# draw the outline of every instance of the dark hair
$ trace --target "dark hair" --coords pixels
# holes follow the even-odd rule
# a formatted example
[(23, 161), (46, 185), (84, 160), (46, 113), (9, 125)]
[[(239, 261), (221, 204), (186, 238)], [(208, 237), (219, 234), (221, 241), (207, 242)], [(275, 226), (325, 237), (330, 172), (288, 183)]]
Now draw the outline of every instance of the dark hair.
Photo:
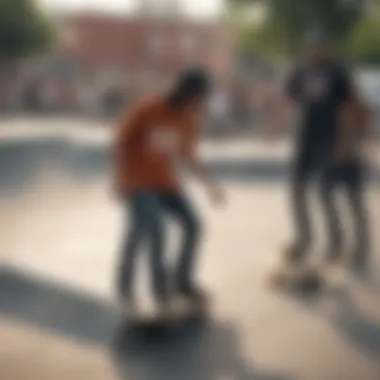
[(206, 96), (210, 92), (211, 88), (211, 80), (208, 74), (203, 70), (199, 68), (193, 68), (185, 71), (181, 73), (175, 85), (171, 95), (171, 99), (173, 103), (178, 103), (185, 102), (194, 98)]

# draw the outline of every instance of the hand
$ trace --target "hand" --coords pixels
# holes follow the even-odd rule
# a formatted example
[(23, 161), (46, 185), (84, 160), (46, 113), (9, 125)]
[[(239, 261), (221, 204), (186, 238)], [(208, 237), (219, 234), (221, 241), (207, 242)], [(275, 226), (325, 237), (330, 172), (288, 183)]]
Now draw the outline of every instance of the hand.
[(212, 185), (211, 187), (210, 185), (209, 191), (210, 201), (216, 206), (222, 206), (226, 201), (225, 193), (222, 188), (218, 185)]

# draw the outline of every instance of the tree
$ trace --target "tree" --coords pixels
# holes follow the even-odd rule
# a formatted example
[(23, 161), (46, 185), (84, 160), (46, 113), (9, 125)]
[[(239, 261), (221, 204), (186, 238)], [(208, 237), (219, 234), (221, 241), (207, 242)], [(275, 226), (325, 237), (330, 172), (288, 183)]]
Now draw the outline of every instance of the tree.
[(355, 27), (347, 41), (347, 50), (351, 58), (356, 61), (363, 64), (380, 64), (380, 19), (371, 18), (364, 20)]
[(0, 61), (6, 61), (27, 56), (33, 53), (38, 53), (43, 51), (51, 45), (54, 37), (54, 30), (50, 21), (42, 11), (41, 11), (33, 0), (0, 0)]
[(293, 54), (299, 50), (303, 39), (306, 33), (312, 29), (323, 30), (333, 41), (340, 41), (346, 37), (355, 26), (361, 18), (365, 7), (365, 0), (231, 0), (231, 7), (243, 7), (252, 4), (260, 4), (267, 9), (266, 18), (260, 30), (269, 32), (271, 43), (277, 44), (277, 47), (283, 46), (286, 52)]

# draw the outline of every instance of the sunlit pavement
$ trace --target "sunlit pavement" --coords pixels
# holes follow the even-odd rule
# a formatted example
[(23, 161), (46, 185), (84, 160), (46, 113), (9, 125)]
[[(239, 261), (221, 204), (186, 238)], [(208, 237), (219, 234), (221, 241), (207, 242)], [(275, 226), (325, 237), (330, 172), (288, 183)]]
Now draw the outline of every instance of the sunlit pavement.
[[(153, 347), (116, 351), (112, 349), (119, 325), (113, 289), (118, 247), (122, 231), (122, 209), (112, 200), (104, 174), (81, 181), (57, 173), (46, 165), (46, 170), (26, 193), (5, 199), (2, 203), (0, 222), (1, 239), (0, 250), (3, 263), (0, 272), (0, 377), (5, 380), (64, 379), (112, 379), (121, 376), (126, 379), (158, 380), (171, 379), (217, 380), (286, 379), (314, 380), (357, 379), (376, 380), (380, 379), (380, 265), (379, 236), (375, 236), (374, 280), (369, 284), (344, 278), (314, 300), (305, 300), (271, 291), (266, 284), (266, 277), (272, 269), (281, 248), (291, 235), (287, 214), (288, 208), (285, 182), (243, 182), (220, 177), (228, 193), (228, 203), (220, 210), (209, 204), (205, 195), (197, 185), (190, 184), (190, 192), (204, 220), (205, 234), (199, 264), (200, 279), (213, 293), (213, 322), (211, 327), (196, 338), (177, 337), (174, 345), (172, 337)], [(225, 145), (204, 147), (205, 155), (217, 157), (262, 154), (259, 147), (235, 144), (228, 152)], [(380, 222), (380, 199), (374, 187), (369, 194), (373, 227)], [(174, 241), (170, 250), (170, 258), (175, 254)]]

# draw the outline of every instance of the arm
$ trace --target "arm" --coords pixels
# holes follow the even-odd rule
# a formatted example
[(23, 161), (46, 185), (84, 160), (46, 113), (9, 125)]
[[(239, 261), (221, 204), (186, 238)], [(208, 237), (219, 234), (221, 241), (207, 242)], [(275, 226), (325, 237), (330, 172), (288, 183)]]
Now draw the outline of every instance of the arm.
[(351, 103), (347, 102), (342, 109), (342, 112), (339, 130), (339, 135), (337, 151), (337, 159), (341, 161), (352, 156), (362, 143), (371, 142), (371, 112), (365, 103), (352, 101)]
[(363, 103), (361, 107), (361, 113), (363, 122), (362, 123), (363, 127), (362, 134), (364, 141), (372, 142), (375, 136), (375, 129), (373, 123), (373, 117), (372, 112), (370, 108), (367, 104)]
[(366, 124), (368, 115), (362, 102), (359, 100), (353, 85), (351, 76), (347, 69), (342, 66), (338, 66), (336, 76), (336, 88), (335, 93), (338, 101), (341, 105), (340, 110), (338, 130), (338, 136), (336, 150), (336, 159), (340, 162), (352, 156), (358, 146), (359, 140), (362, 135), (362, 131)]
[(187, 159), (187, 165), (196, 178), (205, 186), (208, 188), (213, 188), (217, 187), (216, 182), (211, 174), (202, 162), (197, 158), (192, 157)]
[(216, 203), (221, 203), (223, 196), (221, 189), (215, 180), (212, 175), (199, 158), (197, 148), (200, 138), (200, 122), (198, 117), (189, 120), (188, 132), (185, 136), (182, 153), (182, 156), (185, 164), (196, 178), (200, 182), (210, 191), (210, 196), (212, 200)]
[(340, 162), (351, 155), (355, 149), (356, 141), (356, 136), (357, 128), (355, 115), (354, 104), (346, 103), (342, 108), (341, 112), (341, 116), (339, 124), (338, 137), (338, 141), (336, 155), (337, 155), (336, 159)]
[(370, 160), (374, 159), (374, 154), (375, 156), (377, 146), (377, 142), (375, 132), (374, 120), (372, 112), (369, 106), (364, 101), (360, 105), (360, 126), (359, 135), (360, 141), (364, 150), (363, 151), (366, 157)]

